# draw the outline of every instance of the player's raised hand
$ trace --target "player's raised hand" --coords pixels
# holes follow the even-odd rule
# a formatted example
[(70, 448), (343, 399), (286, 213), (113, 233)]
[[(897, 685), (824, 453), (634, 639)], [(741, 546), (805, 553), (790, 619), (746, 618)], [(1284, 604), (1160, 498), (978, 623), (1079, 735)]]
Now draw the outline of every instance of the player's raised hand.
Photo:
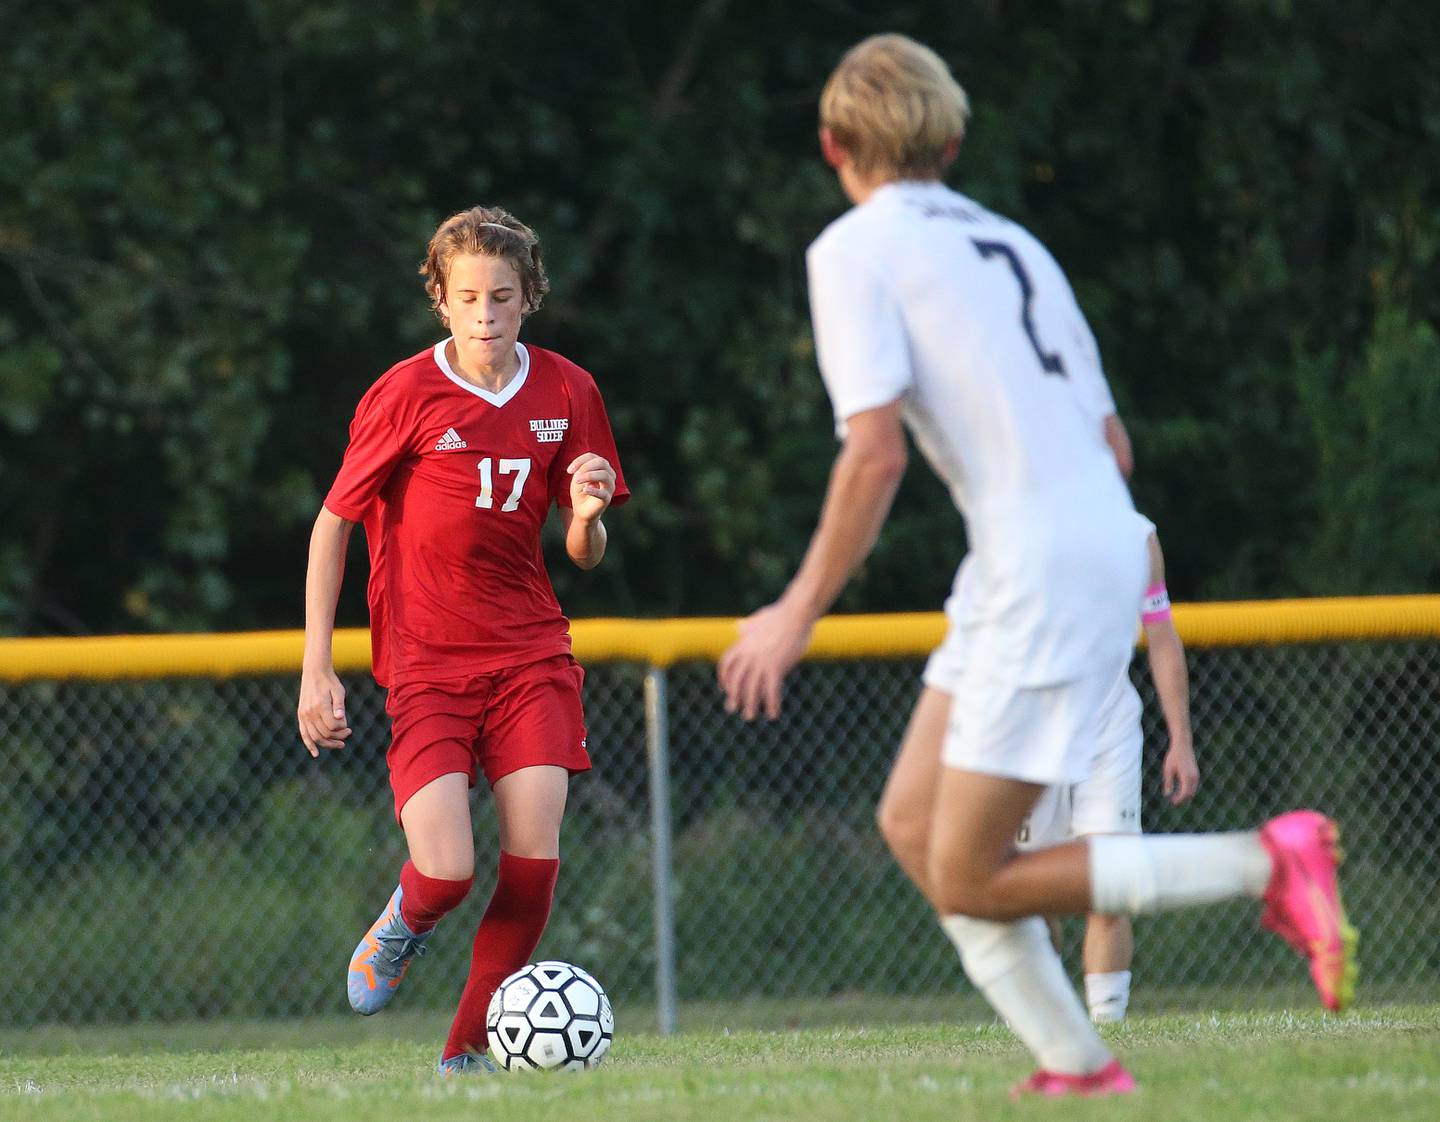
[(568, 466), (567, 471), (570, 475), (570, 493), (571, 503), (575, 516), (585, 521), (592, 521), (600, 516), (608, 507), (615, 492), (616, 474), (612, 465), (603, 457), (594, 453), (583, 453)]
[(1192, 747), (1188, 744), (1172, 743), (1164, 758), (1162, 770), (1162, 792), (1175, 806), (1190, 799), (1199, 787), (1200, 775)]
[(308, 669), (303, 672), (297, 715), (299, 730), (308, 752), (314, 757), (319, 757), (319, 748), (338, 749), (345, 747), (345, 741), (351, 734), (344, 707), (345, 689), (332, 669), (313, 671)]
[(814, 622), (789, 608), (782, 600), (759, 610), (739, 623), (740, 638), (724, 652), (717, 666), (718, 681), (726, 697), (727, 712), (737, 712), (747, 721), (754, 719), (762, 708), (771, 721), (779, 717), (784, 679), (808, 647)]

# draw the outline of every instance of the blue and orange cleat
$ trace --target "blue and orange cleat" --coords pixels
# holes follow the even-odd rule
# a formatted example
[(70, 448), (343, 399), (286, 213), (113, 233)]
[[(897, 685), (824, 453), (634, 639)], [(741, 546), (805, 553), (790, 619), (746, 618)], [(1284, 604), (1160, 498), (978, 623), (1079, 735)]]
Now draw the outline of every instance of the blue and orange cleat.
[(397, 887), (383, 911), (356, 947), (349, 965), (347, 981), (347, 991), (351, 1008), (364, 1016), (380, 1012), (389, 1002), (413, 959), (425, 952), (430, 932), (417, 935), (410, 930), (401, 913), (402, 888)]
[(1065, 1074), (1040, 1070), (1012, 1088), (1010, 1094), (1011, 1100), (1017, 1100), (1027, 1095), (1037, 1095), (1045, 1097), (1099, 1097), (1133, 1093), (1139, 1088), (1132, 1075), (1114, 1058), (1105, 1067), (1085, 1075)]
[(481, 1075), (498, 1073), (499, 1069), (486, 1054), (466, 1051), (452, 1057), (439, 1059), (437, 1066), (437, 1073), (444, 1077), (459, 1075)]
[(1338, 845), (1338, 829), (1332, 820), (1313, 810), (1296, 810), (1268, 821), (1260, 831), (1260, 839), (1272, 858), (1272, 875), (1265, 893), (1261, 926), (1278, 934), (1309, 961), (1311, 975), (1324, 1007), (1341, 1012), (1353, 1002), (1358, 972), (1355, 958), (1359, 934), (1348, 922), (1340, 899), (1337, 870), (1342, 858)]

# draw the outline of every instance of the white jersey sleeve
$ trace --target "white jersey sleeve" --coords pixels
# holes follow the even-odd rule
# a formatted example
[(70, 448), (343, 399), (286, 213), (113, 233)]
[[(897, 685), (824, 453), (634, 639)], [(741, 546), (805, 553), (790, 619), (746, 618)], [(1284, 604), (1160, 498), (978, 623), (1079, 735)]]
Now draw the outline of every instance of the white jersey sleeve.
[(843, 246), (833, 243), (813, 245), (807, 257), (811, 312), (819, 367), (835, 415), (837, 435), (844, 439), (847, 419), (861, 412), (890, 404), (902, 398), (913, 384), (912, 362), (900, 307), (873, 264), (846, 252)]

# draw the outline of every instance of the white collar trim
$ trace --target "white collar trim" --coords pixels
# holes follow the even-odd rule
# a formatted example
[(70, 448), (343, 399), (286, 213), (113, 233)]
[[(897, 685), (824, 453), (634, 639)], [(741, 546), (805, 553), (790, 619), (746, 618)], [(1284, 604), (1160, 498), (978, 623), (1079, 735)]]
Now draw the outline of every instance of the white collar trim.
[(500, 392), (495, 393), (474, 384), (456, 374), (448, 362), (445, 350), (452, 337), (437, 343), (434, 349), (434, 359), (443, 374), (454, 383), (463, 389), (481, 398), (493, 406), (502, 407), (518, 393), (526, 381), (530, 367), (530, 358), (527, 347), (517, 341), (516, 348), (519, 365), (517, 372)]

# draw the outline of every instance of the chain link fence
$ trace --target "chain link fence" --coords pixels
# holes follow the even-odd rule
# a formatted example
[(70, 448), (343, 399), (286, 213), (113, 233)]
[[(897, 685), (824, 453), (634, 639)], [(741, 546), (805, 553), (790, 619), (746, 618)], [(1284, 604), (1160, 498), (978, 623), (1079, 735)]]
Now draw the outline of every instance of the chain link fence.
[[(227, 1017), (264, 1018), (344, 1012), (344, 971), (353, 945), (392, 890), (405, 850), (389, 809), (383, 696), (366, 675), (347, 675), (353, 746), (314, 763), (294, 732), (295, 677), (0, 683), (0, 744), (10, 767), (0, 794), (0, 919), (8, 936), (6, 1021), (13, 1025)], [(668, 815), (655, 816), (646, 729), (646, 668), (624, 662), (591, 666), (585, 691), (594, 771), (573, 783), (554, 917), (538, 954), (585, 964), (624, 1007), (652, 1005), (673, 983), (683, 1010), (692, 1003), (866, 995), (898, 999), (953, 995), (967, 986), (948, 942), (886, 853), (873, 823), (874, 805), (919, 687), (920, 660), (806, 662), (795, 674), (782, 721), (753, 728), (724, 713), (708, 663), (649, 671), (668, 715)], [(1146, 700), (1145, 827), (1155, 831), (1244, 828), (1293, 805), (1320, 806), (1342, 821), (1348, 910), (1362, 931), (1362, 996), (1433, 996), (1440, 987), (1440, 748), (1440, 645), (1427, 641), (1191, 650), (1192, 703), (1203, 785), (1193, 804), (1173, 809), (1159, 798), (1163, 727), (1142, 658), (1131, 669)], [(1279, 941), (1258, 932), (1251, 903), (1137, 920), (1136, 1008), (1218, 1002), (1221, 992), (1303, 994), (1304, 968)], [(471, 898), (444, 923), (398, 1004), (414, 1010), (452, 1008), (467, 969), (469, 939), (487, 901), (496, 842), (488, 798), (477, 801), (478, 880)], [(660, 860), (673, 866), (673, 964), (656, 954), (654, 822), (670, 832)]]

